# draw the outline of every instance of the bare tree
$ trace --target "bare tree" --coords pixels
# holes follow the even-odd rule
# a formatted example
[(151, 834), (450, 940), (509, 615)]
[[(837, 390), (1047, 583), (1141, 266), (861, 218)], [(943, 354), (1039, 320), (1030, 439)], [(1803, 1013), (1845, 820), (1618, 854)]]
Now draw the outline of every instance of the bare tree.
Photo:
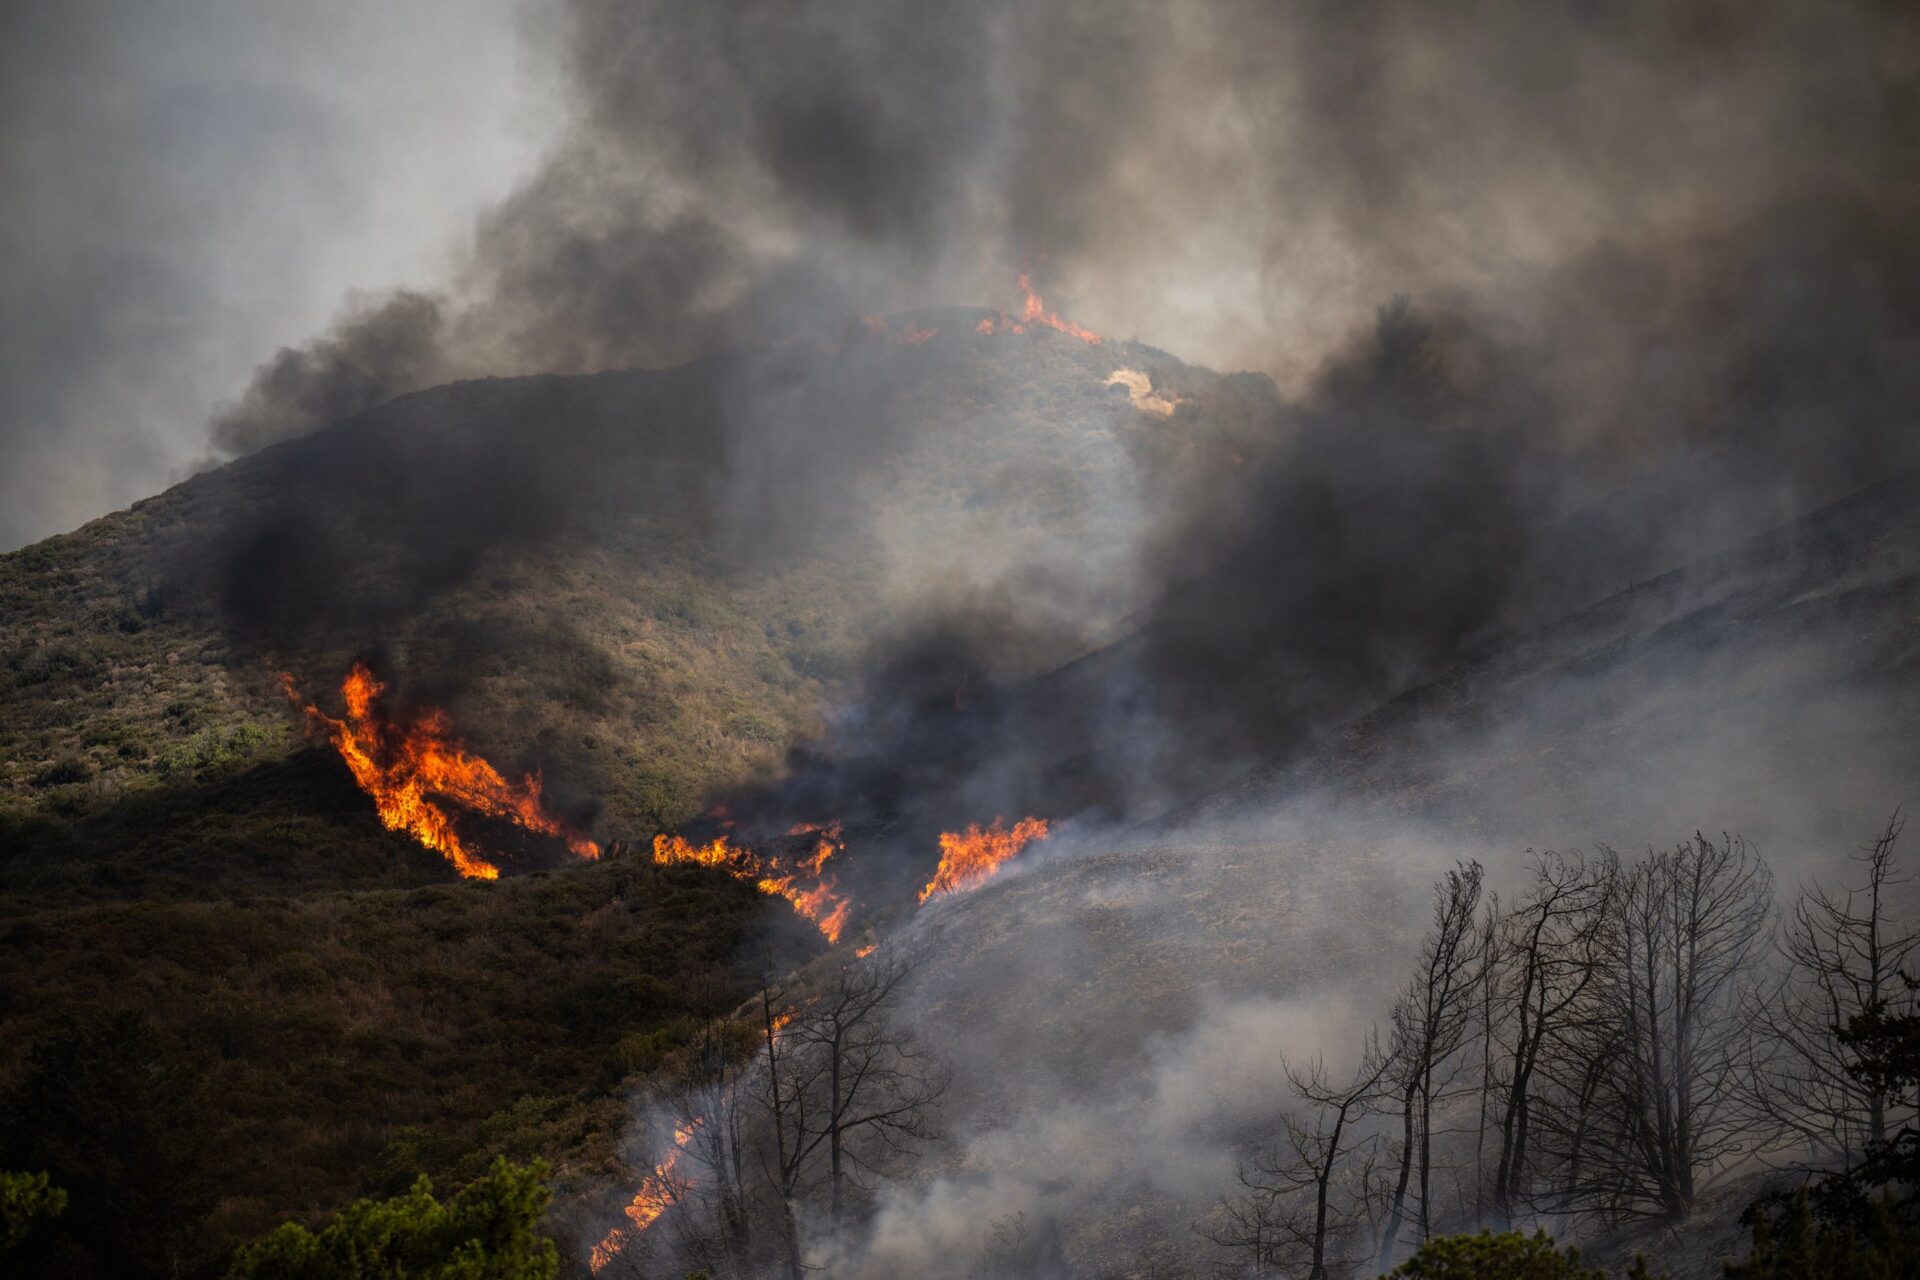
[(783, 1033), (795, 1016), (788, 992), (763, 979), (760, 996), (762, 1031), (766, 1041), (766, 1067), (753, 1098), (768, 1115), (773, 1141), (770, 1159), (763, 1147), (762, 1167), (780, 1205), (781, 1244), (789, 1280), (801, 1280), (803, 1272), (797, 1205), (808, 1169), (810, 1149), (806, 1141), (807, 1100), (816, 1092), (816, 1081), (821, 1069), (816, 1056), (794, 1054)]
[(1891, 1111), (1900, 1102), (1871, 1079), (1863, 1080), (1846, 1070), (1851, 1058), (1834, 1033), (1870, 1010), (1889, 1010), (1908, 1000), (1903, 974), (1920, 942), (1920, 933), (1894, 923), (1892, 898), (1911, 881), (1896, 867), (1895, 852), (1905, 819), (1895, 810), (1876, 839), (1851, 854), (1858, 879), (1835, 892), (1817, 884), (1802, 888), (1776, 945), (1786, 972), (1780, 984), (1753, 1001), (1752, 1014), (1762, 1034), (1751, 1070), (1752, 1102), (1757, 1120), (1804, 1147), (1810, 1159), (1851, 1161), (1870, 1143), (1887, 1139)]
[(1431, 1233), (1431, 1187), (1433, 1111), (1449, 1065), (1468, 1038), (1475, 1008), (1475, 987), (1479, 978), (1476, 923), (1484, 880), (1482, 865), (1473, 861), (1457, 864), (1434, 888), (1433, 925), (1422, 944), (1417, 969), (1393, 1010), (1393, 1076), (1401, 1111), (1402, 1137), (1398, 1179), (1380, 1241), (1378, 1264), (1383, 1271), (1390, 1265), (1402, 1227), (1411, 1176), (1418, 1165), (1419, 1238), (1424, 1241)]
[(1753, 1025), (1741, 991), (1771, 915), (1771, 875), (1742, 839), (1725, 837), (1718, 843), (1698, 835), (1673, 850), (1650, 854), (1623, 873), (1608, 912), (1600, 992), (1618, 1037), (1618, 1051), (1602, 1105), (1616, 1124), (1613, 1140), (1592, 1154), (1575, 1197), (1613, 1212), (1683, 1218), (1692, 1210), (1704, 1180), (1742, 1150), (1750, 1137), (1735, 1104), (1740, 1070), (1750, 1060)]
[(1530, 1195), (1535, 1093), (1546, 1064), (1586, 1016), (1585, 1007), (1598, 972), (1607, 907), (1614, 895), (1618, 869), (1610, 854), (1594, 859), (1549, 853), (1536, 856), (1532, 889), (1500, 920), (1493, 949), (1500, 963), (1487, 977), (1488, 1094), (1500, 1103), (1499, 1146), (1492, 1187), (1492, 1216), (1503, 1226), (1511, 1223), (1518, 1208)]
[(762, 1016), (767, 1043), (767, 1066), (757, 1095), (771, 1122), (773, 1143), (766, 1174), (782, 1201), (782, 1232), (790, 1277), (801, 1275), (797, 1205), (824, 1161), (828, 1216), (837, 1225), (842, 1221), (857, 1168), (865, 1168), (875, 1156), (933, 1136), (932, 1113), (948, 1082), (948, 1073), (894, 1015), (912, 964), (899, 956), (845, 959), (812, 994), (801, 1000), (763, 987)]
[(682, 1179), (678, 1194), (682, 1200), (697, 1199), (707, 1211), (697, 1218), (683, 1213), (677, 1220), (686, 1257), (713, 1273), (744, 1278), (751, 1273), (753, 1239), (751, 1201), (742, 1128), (744, 1098), (741, 1089), (743, 1077), (760, 1065), (752, 1028), (727, 1018), (708, 1022), (688, 1056), (678, 1090), (679, 1133), (687, 1135), (684, 1158), (694, 1166), (694, 1175)]
[(1223, 1201), (1212, 1220), (1200, 1225), (1201, 1232), (1216, 1243), (1249, 1253), (1256, 1273), (1303, 1254), (1307, 1262), (1307, 1280), (1327, 1280), (1330, 1248), (1364, 1213), (1364, 1195), (1353, 1195), (1343, 1204), (1334, 1203), (1334, 1192), (1346, 1170), (1342, 1159), (1352, 1154), (1355, 1126), (1379, 1101), (1395, 1059), (1370, 1035), (1357, 1068), (1342, 1081), (1331, 1080), (1320, 1058), (1304, 1068), (1288, 1064), (1285, 1075), (1305, 1114), (1298, 1109), (1284, 1117), (1285, 1145), (1257, 1158), (1239, 1171), (1244, 1193)]

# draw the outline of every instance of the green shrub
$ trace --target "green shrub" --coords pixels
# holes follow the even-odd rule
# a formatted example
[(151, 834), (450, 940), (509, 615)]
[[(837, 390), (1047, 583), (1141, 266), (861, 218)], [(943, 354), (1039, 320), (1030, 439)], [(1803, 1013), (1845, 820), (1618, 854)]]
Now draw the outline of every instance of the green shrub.
[(52, 1185), (46, 1173), (33, 1174), (0, 1172), (0, 1253), (13, 1252), (25, 1244), (41, 1225), (58, 1217), (66, 1208), (68, 1198), (65, 1190)]
[(1578, 1248), (1560, 1249), (1543, 1230), (1530, 1237), (1516, 1230), (1497, 1234), (1485, 1230), (1473, 1235), (1463, 1234), (1433, 1238), (1422, 1244), (1415, 1254), (1390, 1274), (1410, 1280), (1606, 1280), (1603, 1272), (1580, 1265)]
[(422, 1176), (405, 1195), (389, 1199), (361, 1199), (350, 1205), (317, 1234), (290, 1222), (239, 1255), (234, 1274), (242, 1280), (358, 1280), (371, 1276), (404, 1276), (414, 1280), (550, 1280), (559, 1270), (555, 1243), (539, 1233), (538, 1224), (550, 1198), (544, 1161), (517, 1167), (500, 1158), (487, 1174), (444, 1204), (434, 1198), (430, 1181)]

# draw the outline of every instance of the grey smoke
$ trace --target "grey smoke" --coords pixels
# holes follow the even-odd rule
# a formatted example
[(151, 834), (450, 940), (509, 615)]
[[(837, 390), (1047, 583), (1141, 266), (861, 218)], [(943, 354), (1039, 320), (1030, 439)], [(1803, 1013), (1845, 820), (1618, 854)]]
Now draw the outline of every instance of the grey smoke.
[[(520, 190), (485, 217), (448, 299), (452, 324), (423, 312), (402, 349), (439, 349), (440, 360), (342, 364), (348, 398), (368, 402), (449, 370), (573, 370), (665, 362), (794, 324), (810, 302), (821, 314), (1005, 297), (1012, 268), (1030, 262), (1100, 330), (1141, 333), (1194, 359), (1266, 368), (1295, 389), (1393, 292), (1469, 315), (1527, 356), (1549, 413), (1523, 425), (1532, 435), (1639, 452), (1759, 429), (1803, 431), (1814, 407), (1853, 454), (1884, 446), (1890, 419), (1909, 403), (1914, 322), (1906, 170), (1915, 156), (1910, 25), (1891, 4), (1547, 6), (1490, 0), (1463, 12), (1384, 0), (1358, 5), (979, 5), (938, 11), (881, 0), (808, 6), (659, 6), (575, 0), (534, 20), (568, 72), (575, 127)], [(303, 429), (314, 388), (301, 384), (285, 413), (271, 392), (286, 357), (269, 363), (225, 428), (229, 445)], [(1256, 315), (1235, 313), (1247, 273), (1259, 282)]]

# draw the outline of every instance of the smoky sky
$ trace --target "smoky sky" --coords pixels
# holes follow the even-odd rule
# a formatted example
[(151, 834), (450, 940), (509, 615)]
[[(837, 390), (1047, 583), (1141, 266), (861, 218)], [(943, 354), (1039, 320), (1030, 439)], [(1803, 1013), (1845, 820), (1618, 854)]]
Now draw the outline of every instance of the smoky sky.
[[(1804, 432), (1841, 397), (1840, 451), (1872, 450), (1909, 403), (1914, 327), (1915, 18), (1897, 3), (1414, 3), (917, 5), (888, 0), (704, 6), (548, 0), (451, 24), (430, 5), (332, 40), (298, 7), (236, 23), (214, 5), (142, 6), (135, 21), (94, 5), (14, 9), (7, 167), (26, 175), (7, 222), (8, 541), (33, 536), (130, 497), (201, 458), (230, 456), (450, 376), (670, 364), (731, 343), (783, 336), (825, 317), (948, 302), (1005, 302), (1023, 264), (1076, 319), (1216, 366), (1262, 369), (1296, 392), (1396, 293), (1443, 306), (1534, 357), (1554, 433), (1601, 451), (1725, 434), (1756, 407)], [(532, 106), (495, 114), (501, 61), (535, 70)], [(420, 194), (465, 192), (468, 216)], [(299, 49), (298, 77), (268, 75)], [(332, 281), (361, 291), (316, 297)]]
[(427, 276), (480, 209), (508, 193), (547, 130), (537, 70), (511, 24), (511, 1), (252, 5), (228, 0), (26, 0), (0, 9), (0, 513), (0, 548), (63, 531), (179, 481), (206, 457), (209, 414), (239, 396), (252, 370), (281, 346), (299, 346), (352, 305), (349, 290), (378, 293)]

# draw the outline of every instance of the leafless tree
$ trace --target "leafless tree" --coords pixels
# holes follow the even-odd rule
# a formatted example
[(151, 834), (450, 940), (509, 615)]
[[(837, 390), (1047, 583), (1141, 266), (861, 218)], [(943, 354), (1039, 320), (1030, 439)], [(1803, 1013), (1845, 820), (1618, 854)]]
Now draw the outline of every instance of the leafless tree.
[(1896, 923), (1894, 898), (1911, 880), (1897, 868), (1895, 854), (1905, 819), (1896, 810), (1875, 840), (1852, 853), (1856, 879), (1834, 892), (1816, 883), (1801, 890), (1776, 944), (1785, 972), (1781, 981), (1751, 1002), (1760, 1035), (1750, 1076), (1756, 1120), (1802, 1148), (1812, 1160), (1851, 1162), (1869, 1142), (1885, 1141), (1897, 1101), (1871, 1080), (1861, 1080), (1845, 1070), (1850, 1059), (1834, 1033), (1868, 1010), (1897, 1008), (1909, 998), (1902, 974), (1910, 969), (1920, 933)]
[(1419, 1238), (1424, 1241), (1431, 1233), (1432, 1210), (1431, 1181), (1434, 1106), (1446, 1084), (1447, 1069), (1470, 1035), (1479, 973), (1477, 920), (1484, 880), (1482, 865), (1474, 861), (1458, 864), (1434, 887), (1433, 926), (1422, 942), (1417, 969), (1393, 1009), (1393, 1084), (1401, 1112), (1402, 1134), (1398, 1177), (1381, 1237), (1377, 1263), (1383, 1271), (1390, 1266), (1404, 1220), (1410, 1181), (1417, 1165), (1419, 1177)]
[(709, 1022), (690, 1052), (678, 1086), (679, 1132), (688, 1135), (682, 1159), (692, 1167), (682, 1175), (675, 1193), (682, 1202), (697, 1201), (704, 1213), (682, 1214), (676, 1218), (685, 1256), (713, 1274), (744, 1278), (752, 1273), (752, 1206), (743, 1133), (743, 1080), (761, 1065), (752, 1028), (727, 1018)]
[(768, 1059), (756, 1096), (771, 1121), (772, 1147), (766, 1172), (782, 1203), (783, 1238), (790, 1277), (801, 1275), (797, 1204), (824, 1165), (828, 1217), (837, 1225), (843, 1220), (856, 1173), (878, 1155), (933, 1136), (933, 1110), (948, 1085), (948, 1072), (895, 1015), (912, 963), (898, 956), (846, 959), (802, 999), (763, 987), (762, 1016)]
[(814, 1093), (820, 1068), (817, 1058), (794, 1054), (784, 1032), (795, 1016), (793, 1002), (787, 990), (763, 980), (760, 995), (760, 1010), (766, 1046), (766, 1069), (759, 1075), (753, 1096), (768, 1118), (773, 1143), (770, 1153), (763, 1148), (762, 1167), (779, 1203), (782, 1251), (789, 1280), (802, 1280), (803, 1269), (797, 1207), (809, 1166), (805, 1124), (808, 1098)]
[(1711, 1176), (1751, 1141), (1736, 1106), (1741, 1068), (1750, 1060), (1754, 1027), (1741, 993), (1771, 915), (1771, 875), (1743, 839), (1724, 837), (1717, 842), (1700, 835), (1670, 851), (1653, 853), (1624, 871), (1608, 909), (1599, 992), (1619, 1041), (1600, 1106), (1614, 1125), (1612, 1139), (1591, 1152), (1573, 1199), (1615, 1213), (1685, 1218)]
[(1258, 1165), (1243, 1164), (1238, 1171), (1241, 1192), (1222, 1197), (1208, 1216), (1193, 1225), (1196, 1232), (1213, 1244), (1228, 1251), (1239, 1260), (1237, 1268), (1255, 1276), (1265, 1275), (1284, 1265), (1295, 1250), (1302, 1234), (1298, 1209), (1286, 1196), (1289, 1185), (1275, 1185)]
[(1608, 854), (1595, 859), (1550, 853), (1535, 857), (1532, 888), (1499, 921), (1492, 949), (1498, 962), (1487, 978), (1488, 1095), (1499, 1107), (1499, 1144), (1492, 1184), (1492, 1217), (1507, 1226), (1530, 1194), (1535, 1094), (1545, 1066), (1587, 1015), (1585, 1006), (1598, 973), (1604, 923), (1617, 879), (1615, 860)]
[(1251, 1254), (1256, 1273), (1304, 1254), (1308, 1280), (1327, 1280), (1331, 1247), (1364, 1213), (1364, 1195), (1352, 1195), (1338, 1205), (1333, 1198), (1355, 1145), (1356, 1126), (1379, 1103), (1395, 1059), (1370, 1035), (1357, 1068), (1341, 1081), (1331, 1080), (1320, 1058), (1304, 1068), (1288, 1064), (1285, 1073), (1299, 1105), (1284, 1118), (1284, 1143), (1240, 1169), (1244, 1192), (1222, 1202), (1214, 1218), (1200, 1225), (1201, 1233), (1216, 1243)]

